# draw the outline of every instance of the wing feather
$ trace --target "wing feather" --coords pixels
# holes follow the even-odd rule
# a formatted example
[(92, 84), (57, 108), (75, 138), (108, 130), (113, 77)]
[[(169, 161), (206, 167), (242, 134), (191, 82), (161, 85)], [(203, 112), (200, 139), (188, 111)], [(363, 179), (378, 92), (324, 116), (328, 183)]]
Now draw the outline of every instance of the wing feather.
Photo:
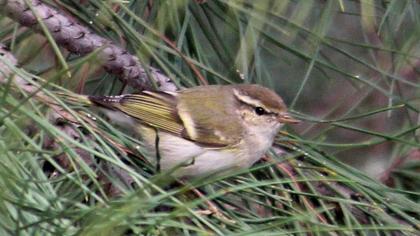
[(115, 109), (120, 111), (144, 124), (181, 136), (184, 129), (182, 122), (177, 114), (176, 107), (176, 96), (162, 92), (146, 92), (148, 93), (136, 94), (129, 94), (112, 97), (90, 97), (90, 100), (95, 103), (110, 109)]
[[(207, 146), (218, 147), (233, 145), (239, 142), (242, 137), (242, 133), (237, 131), (242, 129), (241, 124), (225, 117), (240, 119), (232, 104), (236, 102), (233, 97), (229, 87), (215, 86), (207, 86), (204, 92), (201, 87), (186, 90), (176, 93), (155, 92), (145, 91), (140, 94), (130, 94), (113, 97), (90, 97), (91, 101), (106, 108), (118, 110), (146, 125), (160, 129), (164, 131), (172, 133), (180, 137), (194, 141), (198, 144), (202, 144)], [(182, 101), (178, 99), (182, 97)]]
[(179, 97), (182, 98), (178, 103), (178, 113), (186, 128), (187, 134), (189, 138), (199, 143), (203, 143), (210, 144), (217, 147), (235, 145), (242, 139), (242, 132), (240, 132), (243, 128), (240, 122), (236, 122), (241, 119), (235, 109), (236, 101), (232, 94), (231, 88), (226, 86), (208, 86), (204, 87), (197, 87), (188, 89), (180, 92)]

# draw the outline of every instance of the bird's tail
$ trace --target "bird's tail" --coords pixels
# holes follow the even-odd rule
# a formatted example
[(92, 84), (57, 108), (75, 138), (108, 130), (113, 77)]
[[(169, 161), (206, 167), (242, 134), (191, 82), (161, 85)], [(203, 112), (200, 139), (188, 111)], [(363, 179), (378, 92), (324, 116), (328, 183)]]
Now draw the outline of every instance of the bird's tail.
[(90, 100), (88, 95), (82, 95), (80, 94), (59, 92), (55, 94), (64, 101), (72, 104), (87, 107), (93, 105), (92, 101)]

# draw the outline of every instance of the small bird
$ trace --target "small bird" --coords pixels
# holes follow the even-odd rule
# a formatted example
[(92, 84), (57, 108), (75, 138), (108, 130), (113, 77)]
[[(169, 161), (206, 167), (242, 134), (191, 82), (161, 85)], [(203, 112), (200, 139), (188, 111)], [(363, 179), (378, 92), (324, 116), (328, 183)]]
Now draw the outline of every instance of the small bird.
[(176, 177), (194, 177), (224, 173), (230, 170), (248, 168), (261, 158), (271, 146), (276, 135), (281, 127), (287, 123), (297, 123), (298, 121), (290, 116), (281, 97), (271, 90), (256, 84), (242, 84), (238, 85), (219, 85), (201, 86), (185, 89), (175, 92), (167, 92), (143, 91), (138, 94), (128, 94), (116, 96), (84, 96), (85, 103), (89, 105), (97, 105), (113, 121), (133, 129), (139, 134), (146, 152), (146, 158), (160, 170), (165, 171), (172, 170), (171, 174)]

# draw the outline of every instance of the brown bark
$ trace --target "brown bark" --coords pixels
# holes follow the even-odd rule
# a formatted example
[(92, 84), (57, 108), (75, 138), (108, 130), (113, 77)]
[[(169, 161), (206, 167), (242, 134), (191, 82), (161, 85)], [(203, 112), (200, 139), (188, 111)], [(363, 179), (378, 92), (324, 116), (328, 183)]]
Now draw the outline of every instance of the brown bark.
[(98, 56), (104, 68), (107, 72), (115, 75), (123, 82), (139, 90), (148, 89), (152, 89), (152, 84), (148, 78), (148, 74), (154, 79), (161, 90), (176, 90), (175, 86), (166, 75), (162, 74), (158, 69), (151, 67), (144, 68), (137, 57), (132, 55), (122, 48), (118, 46), (111, 41), (96, 34), (88, 28), (80, 24), (74, 19), (68, 16), (56, 9), (37, 0), (30, 0), (33, 10), (33, 12), (24, 0), (0, 0), (0, 12), (4, 13), (12, 19), (18, 22), (22, 25), (30, 28), (38, 32), (42, 32), (36, 16), (39, 16), (57, 43), (71, 52), (80, 55), (85, 55), (93, 52), (99, 49)]

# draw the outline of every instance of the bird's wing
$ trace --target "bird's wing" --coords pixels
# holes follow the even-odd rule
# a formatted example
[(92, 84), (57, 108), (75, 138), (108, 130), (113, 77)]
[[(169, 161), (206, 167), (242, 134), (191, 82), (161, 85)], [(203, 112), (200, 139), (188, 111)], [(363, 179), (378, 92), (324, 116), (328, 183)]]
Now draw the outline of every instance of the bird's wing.
[(187, 132), (188, 138), (199, 143), (211, 144), (216, 147), (221, 146), (231, 146), (236, 144), (243, 138), (241, 119), (235, 108), (237, 102), (228, 87), (220, 86), (206, 86), (205, 88), (201, 87), (197, 87), (182, 91), (179, 94), (180, 99), (178, 103), (178, 114), (182, 121)]
[[(179, 93), (153, 92), (145, 91), (140, 94), (130, 94), (111, 97), (90, 97), (90, 101), (110, 109), (118, 110), (135, 119), (142, 123), (176, 135), (183, 138), (194, 141), (198, 144), (209, 147), (219, 147), (230, 146), (238, 143), (243, 134), (237, 131), (243, 130), (238, 121), (241, 118), (231, 119), (239, 114), (236, 114), (232, 106), (227, 106), (233, 102), (228, 100), (230, 92), (221, 96), (220, 89), (217, 94), (218, 87), (213, 87), (214, 91), (209, 91), (209, 85), (204, 94), (201, 88), (195, 89), (189, 89)], [(180, 96), (184, 96), (181, 103)]]
[(88, 97), (91, 101), (103, 107), (114, 110), (118, 110), (146, 125), (157, 128), (164, 131), (172, 133), (181, 137), (184, 130), (184, 127), (176, 111), (176, 96), (172, 94), (161, 92), (149, 92), (147, 91), (140, 94), (131, 94), (109, 97), (94, 96)]

